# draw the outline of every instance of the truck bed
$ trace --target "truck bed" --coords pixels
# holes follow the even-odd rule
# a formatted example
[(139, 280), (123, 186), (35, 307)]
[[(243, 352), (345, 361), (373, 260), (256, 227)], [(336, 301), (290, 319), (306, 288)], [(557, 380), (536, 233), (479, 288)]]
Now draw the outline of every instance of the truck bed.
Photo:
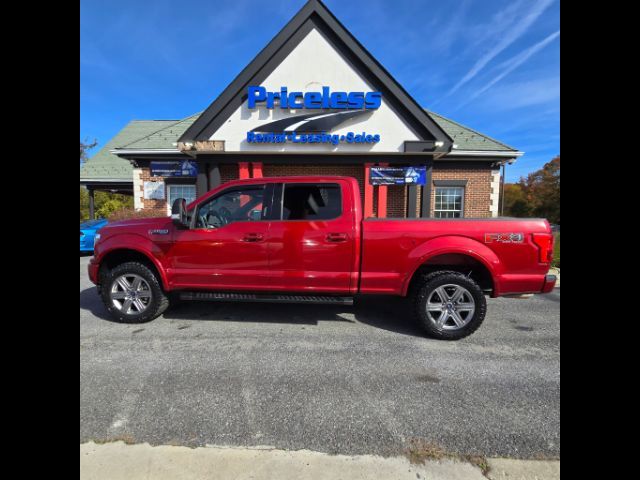
[(505, 217), (496, 218), (436, 219), (367, 219), (362, 222), (362, 249), (360, 289), (361, 293), (407, 294), (408, 280), (420, 265), (425, 263), (466, 266), (471, 258), (484, 267), (493, 277), (492, 296), (526, 292), (537, 293), (541, 290), (549, 265), (539, 261), (539, 249), (533, 239), (533, 233), (551, 233), (550, 226), (545, 219), (520, 219)]

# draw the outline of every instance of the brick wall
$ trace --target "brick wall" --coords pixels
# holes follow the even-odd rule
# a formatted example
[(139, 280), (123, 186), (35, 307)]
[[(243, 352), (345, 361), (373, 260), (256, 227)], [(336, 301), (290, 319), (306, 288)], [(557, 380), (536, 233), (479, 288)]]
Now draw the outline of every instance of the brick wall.
[(406, 186), (388, 186), (387, 201), (387, 218), (405, 218), (406, 216), (407, 199), (408, 191)]
[[(491, 167), (462, 168), (438, 168), (434, 166), (432, 176), (434, 180), (467, 180), (464, 196), (464, 217), (477, 217), (482, 218), (491, 216), (492, 171)], [(432, 213), (435, 205), (435, 185), (432, 190), (431, 201), (431, 211)]]
[(152, 211), (159, 216), (166, 216), (168, 211), (167, 204), (167, 199), (162, 200), (148, 199), (144, 199), (144, 182), (151, 181), (164, 181), (165, 177), (152, 177), (150, 171), (150, 167), (140, 168), (140, 184), (136, 186), (141, 190), (138, 192), (134, 192), (135, 195), (140, 195), (139, 197), (142, 207), (146, 211)]
[(221, 182), (223, 184), (232, 180), (237, 180), (239, 177), (239, 166), (235, 164), (220, 164), (219, 167)]
[[(436, 165), (433, 169), (433, 180), (467, 180), (464, 199), (464, 217), (492, 217), (492, 193), (494, 205), (496, 196), (495, 187), (495, 172), (488, 166), (469, 167), (460, 168), (440, 167)], [(361, 201), (364, 202), (364, 165), (302, 165), (298, 164), (278, 165), (264, 164), (263, 169), (263, 177), (284, 176), (325, 175), (335, 175), (348, 176), (356, 178), (360, 187), (361, 195)], [(160, 215), (167, 215), (167, 200), (152, 200), (143, 198), (143, 186), (145, 181), (164, 181), (164, 177), (150, 177), (150, 168), (140, 168), (139, 181), (134, 183), (139, 191), (134, 193), (137, 197), (137, 202), (146, 210), (152, 210)], [(408, 190), (406, 186), (389, 186), (387, 196), (387, 217), (392, 218), (405, 218), (408, 198)], [(219, 166), (222, 184), (239, 178), (239, 169), (237, 164), (223, 164)], [(378, 188), (374, 188), (373, 214), (377, 215)], [(421, 201), (421, 192), (418, 188), (417, 215), (419, 216)], [(435, 205), (435, 186), (431, 196), (431, 214)]]

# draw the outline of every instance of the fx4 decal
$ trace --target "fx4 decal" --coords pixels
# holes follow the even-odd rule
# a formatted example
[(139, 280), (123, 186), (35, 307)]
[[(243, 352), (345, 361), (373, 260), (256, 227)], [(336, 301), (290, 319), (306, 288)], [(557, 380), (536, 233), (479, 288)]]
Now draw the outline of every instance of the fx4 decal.
[(524, 239), (524, 233), (485, 233), (485, 243), (523, 243)]

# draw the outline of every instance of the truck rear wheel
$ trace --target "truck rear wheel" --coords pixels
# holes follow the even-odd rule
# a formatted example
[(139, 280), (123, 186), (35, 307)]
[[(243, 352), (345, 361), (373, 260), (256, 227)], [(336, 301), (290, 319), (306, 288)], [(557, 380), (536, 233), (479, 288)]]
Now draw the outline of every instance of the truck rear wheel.
[(474, 280), (458, 272), (450, 271), (442, 271), (429, 274), (424, 277), (413, 293), (413, 303), (415, 315), (419, 323), (429, 336), (439, 339), (448, 340), (458, 340), (471, 334), (480, 326), (486, 316), (486, 301), (483, 291)]
[(101, 280), (101, 295), (108, 312), (120, 323), (143, 323), (155, 319), (165, 311), (169, 305), (169, 300), (165, 294), (154, 272), (141, 262), (127, 262), (117, 266), (105, 273)]

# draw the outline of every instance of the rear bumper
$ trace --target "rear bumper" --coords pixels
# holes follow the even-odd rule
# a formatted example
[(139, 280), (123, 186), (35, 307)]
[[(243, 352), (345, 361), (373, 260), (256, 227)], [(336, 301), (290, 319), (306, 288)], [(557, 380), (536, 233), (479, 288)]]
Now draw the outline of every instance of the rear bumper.
[(545, 278), (541, 292), (542, 293), (548, 293), (552, 291), (555, 286), (557, 279), (556, 275), (546, 275)]
[(493, 292), (492, 297), (507, 296), (527, 294), (533, 294), (548, 293), (552, 291), (555, 286), (557, 279), (556, 275), (546, 274), (508, 274), (500, 276), (496, 283), (496, 287)]
[(98, 281), (98, 276), (99, 264), (95, 262), (95, 257), (92, 257), (88, 265), (88, 275), (91, 282), (97, 285)]

